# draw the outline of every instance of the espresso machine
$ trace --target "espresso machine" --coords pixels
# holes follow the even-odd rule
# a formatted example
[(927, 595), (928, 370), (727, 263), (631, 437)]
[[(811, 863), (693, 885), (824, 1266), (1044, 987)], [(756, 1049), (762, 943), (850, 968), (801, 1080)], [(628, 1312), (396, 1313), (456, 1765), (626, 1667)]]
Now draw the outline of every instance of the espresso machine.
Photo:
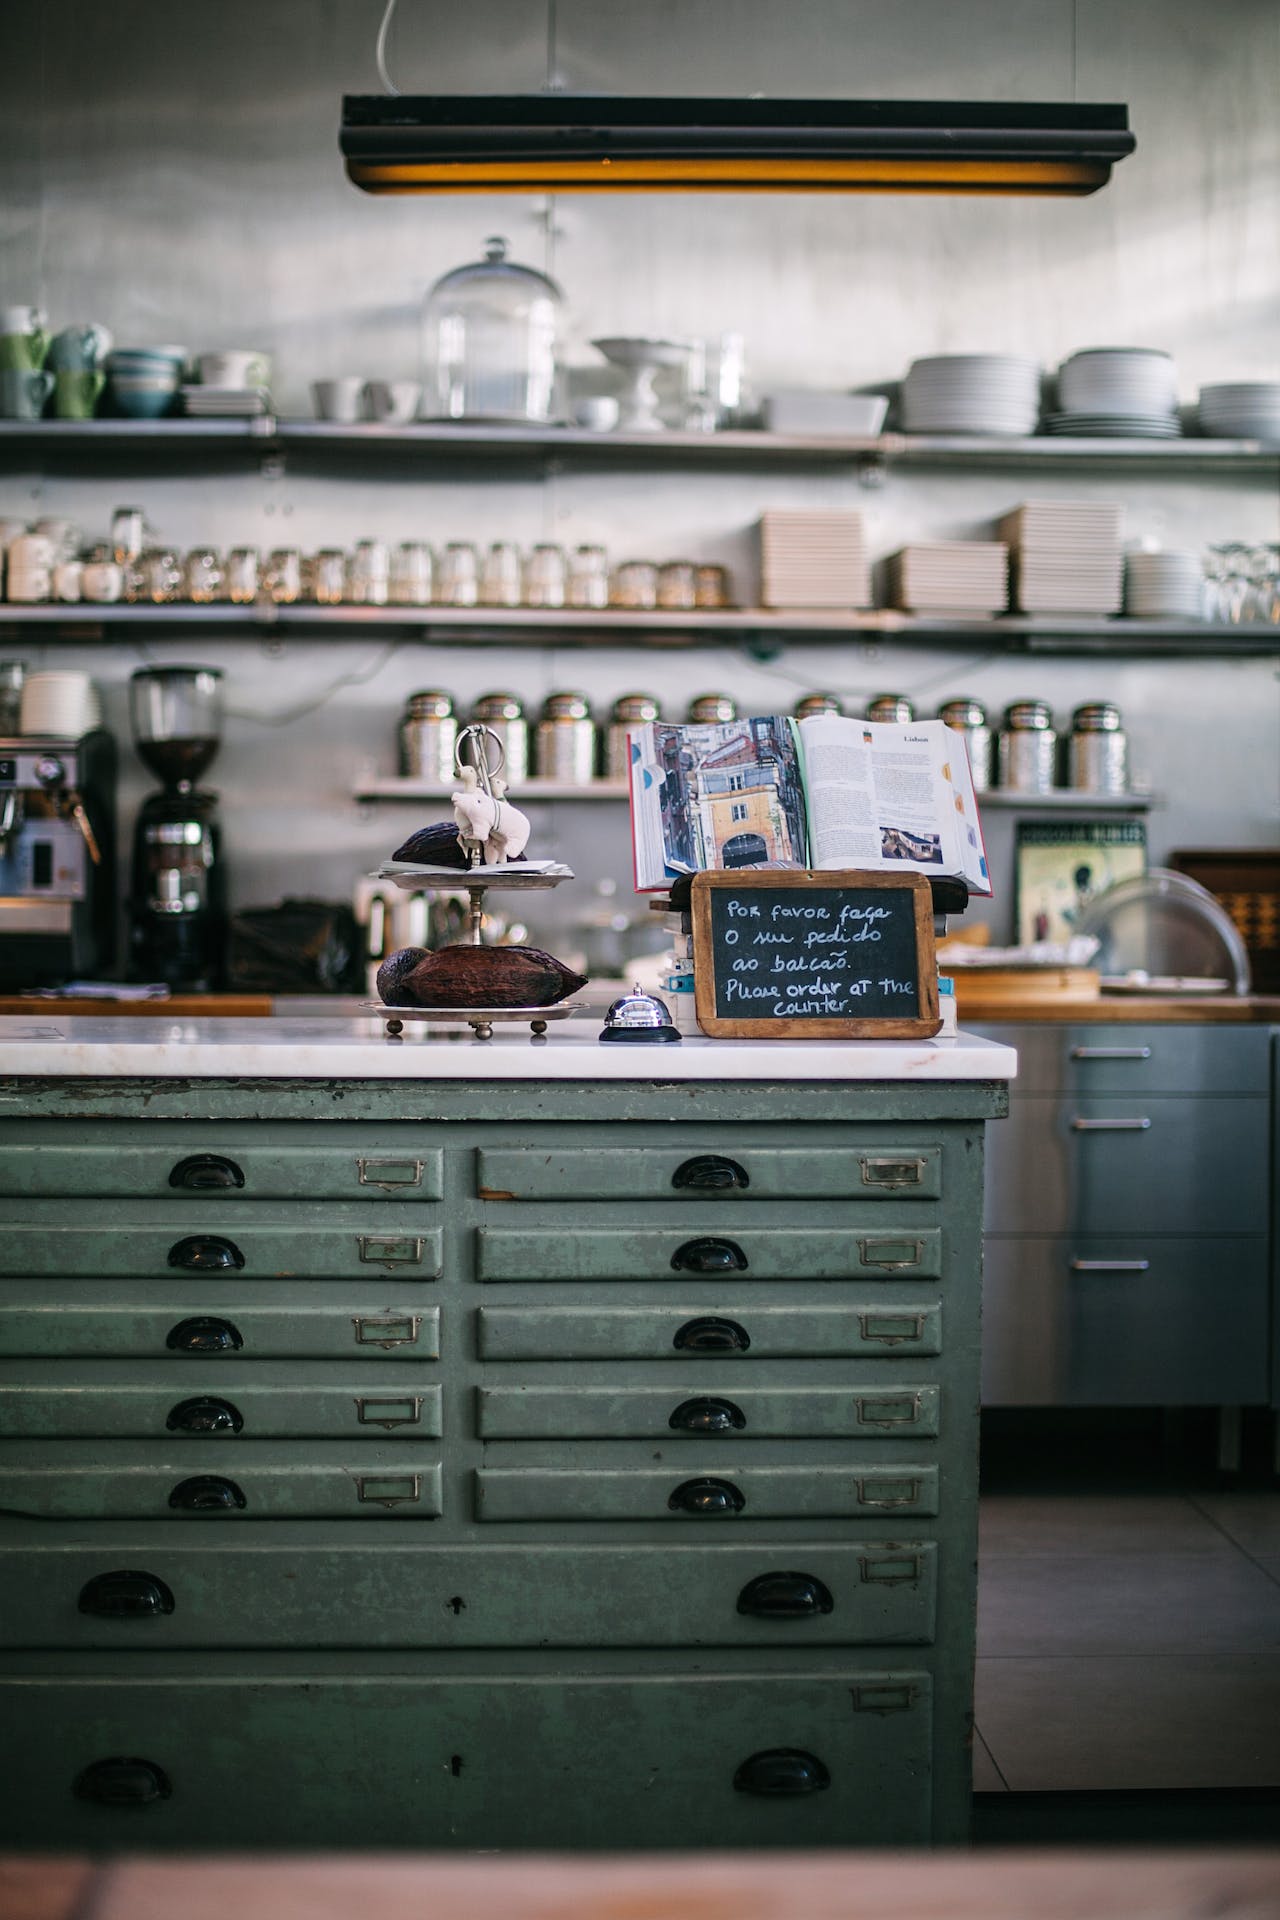
[(98, 729), (77, 738), (33, 735), (0, 737), (0, 989), (63, 985), (73, 979), (98, 976), (112, 964), (115, 946), (115, 739), (110, 733)]
[(225, 890), (216, 795), (195, 786), (217, 754), (221, 729), (221, 669), (193, 666), (159, 666), (135, 670), (130, 683), (130, 711), (135, 748), (143, 762), (164, 784), (143, 801), (135, 827), (130, 905), (130, 970), (133, 978), (187, 991), (209, 991), (221, 983), (226, 929)]

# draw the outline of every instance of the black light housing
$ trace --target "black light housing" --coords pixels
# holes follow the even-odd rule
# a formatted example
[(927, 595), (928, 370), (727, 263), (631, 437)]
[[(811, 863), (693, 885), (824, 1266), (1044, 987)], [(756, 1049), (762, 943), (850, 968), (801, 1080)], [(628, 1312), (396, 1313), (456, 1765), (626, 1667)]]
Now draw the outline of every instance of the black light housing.
[(532, 95), (345, 95), (340, 143), (350, 180), (371, 193), (676, 190), (913, 191), (1083, 195), (1098, 190), (1135, 144), (1124, 105), (662, 98), (621, 98), (547, 93)]

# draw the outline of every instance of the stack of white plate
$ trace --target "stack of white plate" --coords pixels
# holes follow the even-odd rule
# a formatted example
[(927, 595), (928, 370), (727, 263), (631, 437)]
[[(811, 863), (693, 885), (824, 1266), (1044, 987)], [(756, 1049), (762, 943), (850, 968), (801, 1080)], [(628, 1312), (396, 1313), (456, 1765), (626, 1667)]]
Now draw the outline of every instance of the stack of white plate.
[(1035, 361), (1020, 356), (1000, 354), (956, 354), (913, 360), (903, 383), (901, 405), (902, 426), (907, 433), (965, 433), (1022, 436), (1034, 434), (1040, 412), (1040, 367)]
[(1008, 596), (1008, 548), (1001, 542), (937, 542), (908, 545), (890, 557), (889, 575), (893, 604), (906, 611), (980, 614), (1004, 611)]
[(1115, 614), (1122, 605), (1123, 561), (1120, 543), (1121, 507), (1115, 503), (1035, 501), (1021, 505), (997, 522), (997, 531), (1011, 546), (1015, 604), (1019, 611), (1030, 614), (1045, 613)]
[(27, 675), (22, 688), (19, 730), (25, 735), (65, 738), (77, 738), (101, 725), (101, 705), (98, 691), (87, 674), (79, 671), (42, 671)]
[(1228, 438), (1253, 438), (1280, 443), (1280, 380), (1218, 384), (1202, 387), (1198, 407), (1201, 431), (1206, 435)]
[(869, 565), (862, 518), (858, 511), (768, 511), (760, 518), (761, 600), (764, 607), (785, 609), (804, 608), (852, 609), (870, 606), (872, 600)]
[(1127, 554), (1125, 562), (1125, 610), (1135, 618), (1202, 619), (1205, 612), (1205, 588), (1200, 556), (1195, 552), (1166, 550), (1162, 551), (1140, 551)]
[(1182, 430), (1179, 416), (1175, 367), (1171, 356), (1160, 350), (1141, 348), (1095, 348), (1080, 351), (1061, 363), (1057, 375), (1058, 411), (1046, 416), (1048, 433), (1095, 437), (1179, 437)]
[(244, 417), (264, 414), (270, 410), (270, 395), (266, 388), (240, 389), (191, 384), (180, 387), (185, 412), (191, 417)]

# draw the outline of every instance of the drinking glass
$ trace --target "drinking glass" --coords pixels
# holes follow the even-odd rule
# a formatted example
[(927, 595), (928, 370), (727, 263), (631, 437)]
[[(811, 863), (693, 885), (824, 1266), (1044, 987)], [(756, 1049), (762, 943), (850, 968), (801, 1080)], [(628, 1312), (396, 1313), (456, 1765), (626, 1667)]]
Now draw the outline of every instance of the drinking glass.
[(346, 567), (345, 554), (339, 549), (319, 550), (313, 557), (311, 565), (311, 588), (316, 603), (323, 605), (339, 605), (344, 599)]
[(609, 587), (607, 556), (604, 548), (597, 545), (581, 545), (575, 551), (571, 559), (567, 589), (568, 606), (585, 609), (600, 609), (608, 607)]
[(668, 610), (693, 611), (696, 606), (696, 571), (693, 563), (686, 561), (673, 561), (663, 564), (658, 572), (657, 591), (657, 604), (659, 608)]
[(224, 578), (224, 592), (228, 600), (235, 604), (251, 604), (256, 601), (258, 589), (258, 555), (255, 549), (243, 547), (232, 550), (228, 553)]
[(268, 597), (276, 604), (294, 604), (300, 599), (302, 590), (301, 555), (299, 549), (276, 549), (269, 556), (264, 573), (263, 584)]
[(211, 549), (194, 549), (187, 554), (184, 571), (186, 599), (197, 604), (208, 604), (218, 599), (223, 579), (223, 571), (218, 553)]
[(346, 599), (353, 604), (386, 605), (389, 595), (390, 561), (389, 549), (384, 542), (372, 540), (359, 541), (348, 560), (346, 571)]
[(141, 555), (144, 543), (144, 517), (142, 509), (135, 507), (121, 507), (114, 511), (111, 527), (111, 545), (115, 562), (122, 566)]
[(430, 605), (433, 596), (434, 564), (431, 549), (425, 543), (418, 541), (401, 542), (391, 560), (390, 595), (392, 602), (401, 605)]
[(446, 547), (440, 565), (436, 597), (439, 604), (473, 608), (478, 602), (478, 558), (475, 545), (465, 542), (449, 542)]
[(564, 551), (560, 546), (549, 543), (540, 543), (533, 548), (526, 560), (524, 569), (523, 592), (524, 603), (531, 608), (563, 608), (566, 595), (566, 565)]
[(657, 604), (657, 590), (658, 570), (654, 563), (642, 560), (632, 560), (620, 564), (613, 572), (610, 596), (611, 604), (618, 608), (633, 610), (653, 610)]
[(515, 544), (508, 542), (495, 542), (489, 547), (484, 563), (480, 582), (479, 599), (482, 605), (490, 607), (517, 607), (521, 604), (522, 572), (519, 549)]

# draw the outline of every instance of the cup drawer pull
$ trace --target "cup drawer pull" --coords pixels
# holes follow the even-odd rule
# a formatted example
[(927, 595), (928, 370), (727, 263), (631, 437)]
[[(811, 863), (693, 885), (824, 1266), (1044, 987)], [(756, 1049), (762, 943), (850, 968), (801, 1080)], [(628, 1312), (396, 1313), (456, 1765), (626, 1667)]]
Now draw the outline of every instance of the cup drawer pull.
[(729, 1400), (709, 1397), (687, 1400), (675, 1408), (668, 1421), (670, 1429), (705, 1435), (718, 1435), (744, 1430), (748, 1423), (741, 1409)]
[(168, 1503), (171, 1508), (190, 1512), (243, 1510), (247, 1505), (245, 1495), (235, 1482), (218, 1476), (194, 1476), (179, 1483), (170, 1494)]
[(1144, 1273), (1150, 1270), (1150, 1261), (1146, 1259), (1120, 1260), (1094, 1260), (1073, 1258), (1070, 1263), (1071, 1271), (1081, 1273)]
[(226, 1433), (239, 1433), (244, 1426), (243, 1418), (238, 1409), (228, 1402), (220, 1399), (205, 1397), (186, 1400), (174, 1406), (166, 1420), (166, 1430), (171, 1431), (205, 1434)]
[(905, 1553), (898, 1555), (890, 1554), (877, 1557), (859, 1555), (860, 1579), (862, 1583), (892, 1585), (919, 1585), (923, 1570), (921, 1556), (917, 1553)]
[(420, 1236), (383, 1236), (359, 1235), (357, 1240), (359, 1259), (362, 1263), (386, 1265), (422, 1265), (424, 1238)]
[(95, 1576), (84, 1585), (78, 1597), (78, 1608), (80, 1612), (104, 1618), (128, 1619), (151, 1618), (172, 1614), (175, 1609), (173, 1594), (164, 1581), (145, 1571), (118, 1569)]
[(370, 1344), (386, 1349), (398, 1346), (412, 1346), (418, 1343), (421, 1324), (420, 1315), (374, 1317), (353, 1315), (354, 1336), (356, 1344)]
[(108, 1757), (92, 1763), (75, 1776), (72, 1791), (76, 1797), (108, 1806), (145, 1805), (171, 1796), (172, 1788), (169, 1779), (161, 1767), (144, 1759), (121, 1757)]
[(857, 1316), (862, 1341), (879, 1343), (887, 1346), (917, 1342), (924, 1338), (925, 1314), (883, 1314), (861, 1313)]
[(827, 1789), (830, 1785), (830, 1772), (819, 1758), (803, 1750), (789, 1749), (763, 1750), (751, 1756), (740, 1765), (733, 1778), (734, 1791), (765, 1797), (800, 1796)]
[(906, 1509), (918, 1504), (921, 1492), (921, 1481), (916, 1477), (905, 1477), (901, 1479), (873, 1481), (859, 1477), (854, 1482), (858, 1506), (877, 1510)]
[(384, 1475), (355, 1475), (358, 1500), (363, 1503), (378, 1504), (390, 1509), (399, 1505), (419, 1503), (421, 1498), (421, 1476), (417, 1474)]
[(703, 1191), (746, 1190), (750, 1184), (749, 1174), (738, 1162), (724, 1156), (714, 1155), (700, 1155), (685, 1161), (677, 1168), (672, 1177), (672, 1188)]
[(1078, 1132), (1141, 1131), (1150, 1130), (1152, 1123), (1149, 1117), (1100, 1118), (1091, 1118), (1076, 1116), (1070, 1122), (1072, 1130)]
[(1070, 1057), (1075, 1060), (1146, 1060), (1152, 1058), (1151, 1046), (1091, 1046), (1081, 1045), (1072, 1047)]
[(212, 1273), (243, 1270), (245, 1263), (244, 1255), (234, 1242), (221, 1236), (207, 1235), (192, 1235), (175, 1242), (168, 1252), (167, 1263), (169, 1267), (191, 1272)]
[(919, 1421), (921, 1406), (920, 1393), (909, 1395), (856, 1397), (854, 1402), (857, 1425), (885, 1429), (913, 1425)]
[(857, 1242), (861, 1264), (866, 1267), (887, 1271), (904, 1270), (920, 1266), (923, 1260), (924, 1246), (921, 1240), (860, 1238)]
[(676, 1350), (699, 1353), (710, 1352), (746, 1352), (751, 1346), (749, 1334), (739, 1323), (712, 1316), (705, 1316), (688, 1321), (678, 1329), (673, 1339), (673, 1345)]
[(867, 1712), (881, 1715), (910, 1710), (915, 1703), (917, 1688), (909, 1682), (880, 1682), (855, 1685), (852, 1690), (852, 1703), (854, 1712)]
[(713, 1275), (720, 1273), (748, 1270), (748, 1260), (741, 1247), (735, 1241), (711, 1237), (700, 1237), (682, 1244), (672, 1256), (670, 1265), (674, 1270)]
[(727, 1481), (709, 1477), (704, 1477), (683, 1482), (674, 1489), (668, 1500), (668, 1510), (685, 1512), (700, 1516), (712, 1516), (734, 1514), (742, 1511), (746, 1504), (745, 1497), (737, 1486)]
[(737, 1612), (762, 1618), (787, 1619), (803, 1619), (832, 1614), (834, 1605), (830, 1591), (822, 1581), (805, 1572), (773, 1571), (756, 1576), (741, 1589), (737, 1603)]
[(396, 1426), (421, 1424), (422, 1396), (403, 1396), (398, 1398), (379, 1399), (360, 1397), (355, 1400), (358, 1423), (378, 1425), (388, 1430)]
[(389, 1190), (421, 1187), (425, 1162), (419, 1160), (378, 1160), (360, 1157), (356, 1160), (358, 1185)]
[(217, 1318), (199, 1316), (185, 1319), (174, 1326), (166, 1337), (166, 1347), (171, 1350), (194, 1353), (209, 1353), (240, 1350), (244, 1344), (242, 1336), (232, 1323)]
[(188, 1156), (174, 1165), (168, 1177), (169, 1187), (190, 1191), (204, 1191), (242, 1189), (245, 1184), (243, 1171), (233, 1160), (221, 1155), (203, 1153)]
[(881, 1157), (859, 1156), (862, 1183), (865, 1187), (898, 1189), (923, 1184), (926, 1160), (916, 1157)]

